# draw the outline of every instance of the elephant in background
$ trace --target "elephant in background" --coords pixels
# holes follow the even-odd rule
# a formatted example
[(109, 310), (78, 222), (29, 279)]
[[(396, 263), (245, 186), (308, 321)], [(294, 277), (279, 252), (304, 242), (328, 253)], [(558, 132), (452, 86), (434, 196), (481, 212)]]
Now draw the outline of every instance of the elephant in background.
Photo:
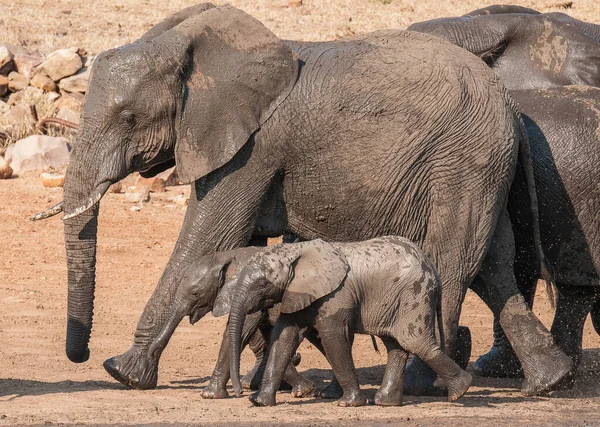
[(480, 10), (463, 17), (443, 18), (414, 24), (408, 27), (408, 30), (426, 33), (440, 37), (466, 49), (482, 59), (494, 70), (509, 89), (517, 90), (572, 85), (600, 86), (600, 26), (580, 21), (561, 13), (535, 14), (530, 12), (510, 13), (514, 7), (491, 6), (488, 10)]
[[(394, 236), (386, 236), (365, 241), (349, 243), (327, 243), (321, 240), (271, 246), (253, 255), (242, 269), (232, 291), (229, 325), (229, 338), (232, 351), (231, 366), (232, 380), (237, 396), (241, 391), (239, 380), (240, 345), (247, 316), (280, 303), (280, 314), (273, 331), (273, 343), (261, 389), (249, 399), (257, 406), (275, 406), (275, 396), (290, 361), (308, 330), (315, 329), (321, 337), (326, 356), (344, 392), (338, 404), (342, 406), (363, 406), (368, 402), (360, 390), (352, 358), (352, 344), (355, 333), (377, 335), (382, 339), (388, 351), (388, 361), (382, 384), (375, 396), (375, 405), (397, 406), (402, 403), (404, 370), (409, 352), (418, 356), (434, 369), (447, 383), (449, 401), (455, 401), (465, 393), (471, 382), (471, 375), (464, 371), (441, 350), (435, 335), (436, 316), (438, 324), (443, 320), (440, 311), (441, 283), (435, 267), (423, 252), (408, 240)], [(443, 340), (443, 327), (439, 332)]]
[[(573, 359), (575, 370), (581, 359), (583, 327), (587, 316), (591, 311), (595, 330), (600, 333), (599, 311), (600, 305), (600, 219), (597, 214), (600, 203), (600, 191), (597, 184), (600, 180), (600, 174), (597, 166), (600, 161), (600, 89), (587, 86), (569, 86), (565, 87), (511, 92), (523, 116), (531, 145), (534, 170), (538, 193), (541, 233), (544, 250), (554, 268), (558, 291), (556, 312), (551, 331), (556, 342)], [(531, 305), (537, 280), (536, 263), (529, 253), (534, 243), (528, 236), (527, 229), (532, 225), (528, 210), (509, 209), (515, 232), (517, 252), (515, 268), (520, 290)], [(495, 340), (491, 351), (480, 358), (475, 365), (475, 373), (485, 376), (519, 376), (523, 374), (521, 367), (499, 325), (495, 322)], [(523, 175), (517, 174), (509, 205), (516, 208), (529, 202)]]
[[(520, 117), (508, 93), (492, 71), (471, 54), (436, 37), (405, 31), (382, 31), (334, 42), (285, 44), (251, 16), (231, 6), (209, 7), (204, 11), (164, 26), (162, 33), (98, 55), (82, 113), (82, 123), (66, 177), (63, 209), (69, 285), (67, 355), (74, 363), (87, 361), (92, 323), (99, 202), (110, 185), (137, 170), (150, 175), (176, 162), (181, 179), (193, 187), (181, 232), (169, 262), (138, 323), (133, 346), (125, 353), (107, 360), (104, 366), (113, 377), (132, 388), (145, 389), (156, 386), (160, 349), (150, 354), (148, 350), (162, 329), (183, 271), (197, 257), (246, 245), (253, 236), (275, 236), (290, 232), (305, 240), (317, 238), (340, 241), (362, 240), (388, 234), (402, 235), (417, 243), (433, 260), (442, 278), (442, 304), (445, 353), (454, 358), (461, 305), (467, 289), (479, 271), (479, 288), (507, 331), (512, 346), (524, 362), (526, 379), (522, 390), (529, 395), (553, 388), (571, 370), (571, 361), (553, 342), (549, 333), (531, 312), (518, 291), (514, 277), (498, 267), (500, 256), (515, 249), (505, 207), (519, 156), (527, 172), (533, 218), (537, 213), (528, 144)], [(406, 372), (406, 389), (411, 393), (438, 392), (432, 372), (419, 372), (422, 365), (413, 363)], [(544, 272), (544, 256), (539, 243), (534, 254)], [(512, 257), (502, 258), (512, 267)]]

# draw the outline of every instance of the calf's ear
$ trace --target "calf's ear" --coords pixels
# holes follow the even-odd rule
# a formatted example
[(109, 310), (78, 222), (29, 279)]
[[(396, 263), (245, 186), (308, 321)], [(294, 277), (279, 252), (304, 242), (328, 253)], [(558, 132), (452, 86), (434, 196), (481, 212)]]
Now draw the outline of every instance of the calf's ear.
[(293, 277), (284, 293), (280, 308), (281, 313), (292, 313), (304, 309), (317, 300), (335, 291), (344, 281), (349, 270), (348, 262), (342, 254), (330, 244), (321, 240), (309, 241), (306, 247), (302, 250), (293, 267)]

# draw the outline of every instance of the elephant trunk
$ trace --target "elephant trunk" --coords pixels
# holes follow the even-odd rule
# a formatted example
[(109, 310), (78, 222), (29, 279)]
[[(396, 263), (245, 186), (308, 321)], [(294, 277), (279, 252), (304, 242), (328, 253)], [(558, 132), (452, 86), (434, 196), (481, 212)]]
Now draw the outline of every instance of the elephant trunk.
[[(72, 362), (79, 363), (87, 361), (89, 357), (89, 350), (88, 345), (92, 328), (93, 306), (95, 286), (95, 275), (96, 255), (98, 204), (77, 216), (64, 221), (64, 229), (68, 274), (68, 298), (66, 352), (68, 357)], [(70, 207), (77, 203), (78, 184), (66, 179), (65, 186), (65, 204)]]
[(154, 352), (161, 352), (167, 345), (175, 330), (185, 315), (183, 311), (184, 306), (178, 298), (173, 303), (169, 316), (166, 322), (156, 338), (153, 341), (148, 353), (151, 358), (154, 357)]
[(242, 334), (247, 312), (247, 304), (244, 295), (248, 294), (240, 289), (232, 298), (228, 330), (231, 355), (230, 360), (230, 373), (233, 387), (236, 396), (241, 396), (242, 390), (239, 373), (240, 369), (240, 364), (242, 341)]

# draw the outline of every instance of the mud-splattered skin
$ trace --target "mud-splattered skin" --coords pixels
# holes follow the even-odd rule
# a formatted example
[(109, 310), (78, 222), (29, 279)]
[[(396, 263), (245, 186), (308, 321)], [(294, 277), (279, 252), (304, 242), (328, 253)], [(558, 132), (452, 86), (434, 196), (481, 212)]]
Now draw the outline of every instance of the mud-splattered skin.
[[(429, 35), (403, 31), (383, 31), (335, 42), (286, 44), (250, 16), (230, 6), (208, 7), (205, 12), (175, 17), (162, 33), (104, 53), (97, 58), (83, 110), (81, 130), (69, 166), (64, 189), (65, 229), (69, 288), (67, 356), (75, 362), (87, 361), (92, 323), (98, 207), (96, 202), (110, 184), (137, 170), (154, 172), (176, 161), (180, 178), (192, 184), (190, 203), (172, 256), (138, 323), (133, 345), (128, 351), (105, 362), (105, 369), (122, 383), (139, 390), (156, 387), (160, 350), (149, 353), (150, 346), (162, 329), (185, 266), (204, 255), (245, 246), (254, 236), (268, 237), (290, 232), (305, 240), (320, 238), (338, 241), (357, 241), (384, 235), (402, 235), (418, 243), (434, 262), (442, 279), (445, 352), (453, 358), (457, 352), (457, 333), (461, 304), (468, 287), (484, 262), (484, 256), (500, 250), (491, 244), (500, 219), (506, 215), (505, 207), (519, 154), (529, 167), (528, 147), (519, 115), (507, 92), (493, 72), (469, 52)], [(518, 354), (531, 354), (525, 393), (536, 393), (552, 387), (570, 368), (570, 359), (555, 349), (539, 321), (516, 296), (518, 292), (514, 278), (500, 281), (486, 280), (496, 313), (522, 313), (518, 330), (532, 333), (508, 336)], [(412, 364), (405, 377), (412, 393), (437, 392), (434, 375), (422, 375)], [(510, 324), (513, 315), (502, 318)]]
[(232, 350), (232, 380), (236, 389), (238, 380), (241, 334), (246, 315), (280, 302), (281, 313), (273, 330), (273, 342), (261, 390), (250, 399), (257, 405), (275, 405), (275, 395), (288, 364), (307, 331), (315, 328), (321, 339), (326, 355), (343, 390), (343, 395), (338, 403), (342, 406), (360, 406), (366, 404), (366, 400), (359, 390), (351, 352), (354, 333), (375, 335), (381, 337), (388, 351), (388, 362), (382, 385), (375, 397), (375, 403), (381, 405), (400, 405), (402, 401), (404, 373), (408, 352), (418, 355), (447, 382), (449, 400), (456, 400), (469, 388), (471, 377), (442, 352), (435, 336), (436, 318), (441, 321), (440, 308), (441, 284), (435, 268), (423, 252), (408, 240), (393, 235), (355, 243), (326, 243), (320, 240), (270, 247), (253, 256), (241, 273), (232, 295), (229, 328), (230, 346)]
[(509, 89), (530, 89), (569, 85), (581, 85), (600, 86), (600, 26), (580, 21), (561, 13), (537, 14), (531, 12), (521, 13), (504, 12), (493, 9), (488, 13), (475, 11), (474, 16), (467, 16), (452, 18), (444, 18), (410, 25), (409, 30), (428, 33), (441, 37), (468, 50), (481, 58), (494, 70)]
[[(576, 367), (580, 360), (584, 320), (591, 310), (595, 328), (600, 334), (600, 219), (598, 215), (600, 208), (600, 171), (598, 167), (600, 160), (600, 89), (580, 86), (570, 87), (511, 92), (523, 115), (531, 144), (534, 169), (538, 192), (541, 231), (544, 250), (554, 268), (558, 293), (557, 310), (552, 328), (553, 339), (573, 358)], [(531, 225), (529, 213), (513, 208), (510, 212), (516, 238), (517, 256), (515, 260), (516, 275), (523, 295), (532, 303), (537, 276), (535, 262), (528, 253), (532, 246), (528, 229)], [(495, 347), (476, 364), (476, 372), (488, 376), (511, 376), (520, 374), (520, 367), (504, 337), (500, 328), (495, 326)], [(527, 195), (524, 191), (522, 176), (518, 174), (511, 194), (512, 206), (517, 207), (527, 203)]]

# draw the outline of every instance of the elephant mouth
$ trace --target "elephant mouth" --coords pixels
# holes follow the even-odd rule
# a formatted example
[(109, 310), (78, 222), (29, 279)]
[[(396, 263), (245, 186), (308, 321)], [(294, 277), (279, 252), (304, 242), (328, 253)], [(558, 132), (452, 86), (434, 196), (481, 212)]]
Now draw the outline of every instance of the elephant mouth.
[(162, 172), (176, 165), (175, 159), (170, 159), (166, 161), (159, 163), (144, 170), (140, 171), (140, 175), (144, 178), (149, 178), (153, 177)]
[(206, 315), (209, 311), (208, 309), (204, 308), (200, 308), (195, 310), (194, 311), (190, 316), (190, 322), (192, 325), (196, 323)]
[(103, 196), (108, 190), (112, 183), (109, 181), (104, 181), (95, 188), (90, 196), (84, 204), (76, 208), (69, 212), (65, 212), (65, 215), (63, 216), (63, 220), (67, 220), (75, 217), (85, 212), (91, 208), (97, 203), (98, 203)]

